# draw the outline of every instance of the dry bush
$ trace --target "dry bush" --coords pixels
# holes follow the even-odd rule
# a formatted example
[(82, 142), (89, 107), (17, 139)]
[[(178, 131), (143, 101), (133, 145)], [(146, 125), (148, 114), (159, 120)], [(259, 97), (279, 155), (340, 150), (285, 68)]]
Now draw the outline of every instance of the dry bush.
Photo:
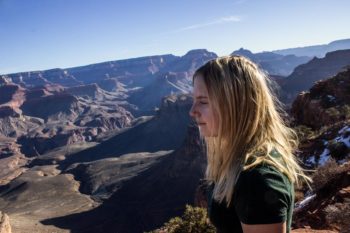
[(165, 223), (163, 228), (158, 229), (148, 233), (215, 233), (216, 231), (214, 226), (210, 224), (207, 217), (207, 213), (206, 209), (197, 207), (193, 207), (189, 205), (186, 205), (186, 209), (182, 217), (176, 217), (169, 220), (169, 222)]
[(316, 192), (321, 189), (340, 174), (348, 170), (349, 170), (349, 164), (346, 164), (343, 166), (338, 165), (336, 161), (332, 158), (330, 158), (326, 163), (324, 166), (318, 167), (314, 174), (313, 173), (312, 179), (313, 181), (311, 185), (314, 192)]
[(316, 135), (315, 134), (315, 133), (311, 128), (304, 125), (299, 125), (293, 128), (296, 132), (298, 136), (300, 142), (302, 142)]
[(342, 112), (346, 119), (350, 118), (350, 105), (343, 105), (341, 108), (341, 112)]
[(345, 199), (345, 203), (337, 203), (333, 205), (330, 205), (325, 208), (325, 212), (327, 221), (331, 224), (337, 224), (340, 228), (340, 233), (349, 233), (350, 231), (350, 199)]

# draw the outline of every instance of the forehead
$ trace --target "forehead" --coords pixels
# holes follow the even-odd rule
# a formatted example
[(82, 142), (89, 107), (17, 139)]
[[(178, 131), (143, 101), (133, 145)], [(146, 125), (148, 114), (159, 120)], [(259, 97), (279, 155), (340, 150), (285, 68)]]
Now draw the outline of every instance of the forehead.
[(196, 96), (208, 96), (208, 91), (203, 78), (203, 77), (199, 75), (194, 78), (193, 91), (193, 95)]

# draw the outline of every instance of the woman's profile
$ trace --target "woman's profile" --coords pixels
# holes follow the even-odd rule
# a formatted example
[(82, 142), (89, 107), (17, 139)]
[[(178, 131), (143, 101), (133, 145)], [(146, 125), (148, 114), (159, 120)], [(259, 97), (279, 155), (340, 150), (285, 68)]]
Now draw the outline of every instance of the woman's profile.
[(201, 137), (205, 139), (208, 164), (206, 170), (206, 179), (210, 188), (208, 199), (208, 212), (209, 218), (219, 233), (233, 232), (258, 233), (290, 232), (294, 200), (294, 184), (298, 184), (300, 178), (309, 180), (297, 162), (293, 154), (298, 145), (298, 139), (294, 131), (286, 125), (281, 117), (282, 109), (279, 102), (270, 89), (268, 77), (251, 61), (241, 56), (232, 55), (218, 58), (208, 62), (197, 70), (193, 77), (193, 96), (194, 100), (190, 113), (198, 125)]

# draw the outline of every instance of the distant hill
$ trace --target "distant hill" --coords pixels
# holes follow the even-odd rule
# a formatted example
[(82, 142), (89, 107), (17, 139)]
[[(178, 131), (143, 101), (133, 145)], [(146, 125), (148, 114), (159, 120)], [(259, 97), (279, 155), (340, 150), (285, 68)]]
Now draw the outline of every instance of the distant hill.
[(286, 56), (271, 52), (252, 53), (251, 51), (241, 48), (241, 49), (234, 51), (232, 54), (242, 55), (250, 59), (261, 66), (261, 68), (268, 72), (270, 75), (287, 76), (292, 73), (292, 72), (296, 66), (303, 64), (312, 59), (310, 57), (304, 56), (286, 55)]
[(143, 57), (112, 61), (105, 62), (63, 69), (52, 69), (48, 70), (14, 73), (1, 76), (0, 84), (10, 82), (22, 87), (33, 88), (41, 86), (58, 85), (65, 87), (67, 92), (75, 96), (83, 97), (90, 97), (101, 100), (107, 96), (112, 96), (108, 92), (114, 92), (113, 97), (116, 97), (133, 105), (129, 110), (134, 116), (151, 115), (155, 115), (155, 109), (159, 107), (162, 98), (165, 96), (178, 93), (189, 93), (192, 88), (192, 76), (196, 69), (209, 60), (216, 58), (216, 54), (205, 49), (196, 49), (188, 51), (184, 56), (176, 56), (169, 54)]
[(350, 39), (345, 39), (341, 40), (337, 40), (329, 43), (330, 44), (318, 45), (301, 47), (285, 49), (271, 51), (275, 53), (283, 55), (288, 55), (292, 54), (296, 56), (306, 56), (313, 57), (315, 56), (319, 58), (323, 57), (327, 54), (326, 53), (338, 50), (350, 49)]
[(316, 58), (316, 57), (307, 63), (296, 67), (292, 74), (290, 76), (286, 77), (282, 86), (282, 90), (284, 91), (284, 96), (281, 96), (281, 99), (286, 103), (291, 103), (295, 98), (301, 91), (305, 91), (312, 87), (316, 81), (329, 78), (341, 71), (344, 67), (345, 68), (350, 65), (350, 50), (340, 50), (328, 53), (326, 55), (324, 58)]
[(161, 56), (155, 56), (143, 57), (121, 60), (104, 62), (83, 66), (61, 69), (57, 68), (48, 70), (24, 72), (7, 74), (6, 77), (12, 79), (12, 82), (28, 86), (34, 86), (43, 85), (49, 83), (55, 83), (66, 87), (70, 87), (85, 84), (97, 83), (105, 79), (114, 78), (130, 83), (134, 82), (133, 78), (137, 77), (137, 80), (144, 76), (151, 76), (164, 66), (178, 57), (171, 55), (163, 55)]
[(159, 106), (160, 101), (159, 100), (170, 94), (181, 93), (183, 94), (192, 92), (192, 76), (196, 69), (197, 69), (206, 62), (217, 57), (216, 54), (203, 49), (198, 49), (196, 50), (191, 50), (183, 56), (176, 59), (163, 68), (157, 73), (154, 76), (152, 82), (145, 86), (130, 93), (128, 100), (131, 104), (138, 106), (138, 112), (133, 112), (134, 116), (139, 116), (141, 114), (147, 115), (151, 114), (154, 109)]

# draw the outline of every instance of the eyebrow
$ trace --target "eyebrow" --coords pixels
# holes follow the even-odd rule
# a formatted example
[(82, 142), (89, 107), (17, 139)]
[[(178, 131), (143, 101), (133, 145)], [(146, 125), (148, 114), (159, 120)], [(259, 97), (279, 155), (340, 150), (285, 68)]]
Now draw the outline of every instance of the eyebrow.
[(199, 99), (208, 99), (208, 97), (206, 96), (197, 96), (194, 98)]

